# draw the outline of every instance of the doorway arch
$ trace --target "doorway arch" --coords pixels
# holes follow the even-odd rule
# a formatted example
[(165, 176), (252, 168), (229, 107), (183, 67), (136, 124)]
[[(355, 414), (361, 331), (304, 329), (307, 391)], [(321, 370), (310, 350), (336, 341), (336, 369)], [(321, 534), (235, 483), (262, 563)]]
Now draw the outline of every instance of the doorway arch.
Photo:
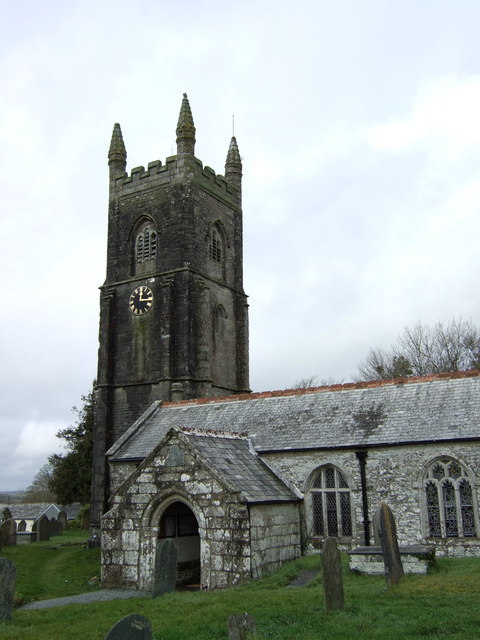
[(183, 502), (176, 500), (168, 505), (160, 517), (158, 529), (158, 540), (169, 538), (174, 540), (177, 551), (177, 588), (184, 589), (200, 589), (200, 580), (201, 560), (199, 526), (197, 518), (191, 508)]

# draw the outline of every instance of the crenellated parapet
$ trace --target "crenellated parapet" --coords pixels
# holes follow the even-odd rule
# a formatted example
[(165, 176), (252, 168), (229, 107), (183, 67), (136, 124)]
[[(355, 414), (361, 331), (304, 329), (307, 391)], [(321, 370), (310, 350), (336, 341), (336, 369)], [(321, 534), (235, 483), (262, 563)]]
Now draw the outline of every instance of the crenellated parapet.
[(130, 189), (137, 191), (195, 181), (200, 188), (223, 201), (238, 208), (241, 203), (242, 162), (235, 137), (231, 138), (225, 165), (225, 175), (218, 174), (209, 166), (204, 167), (201, 161), (194, 156), (195, 140), (195, 127), (188, 97), (184, 93), (176, 130), (177, 138), (177, 154), (167, 157), (164, 165), (160, 160), (151, 161), (146, 168), (142, 166), (133, 168), (129, 174), (125, 171), (127, 154), (120, 126), (115, 123), (109, 153), (111, 199), (128, 194)]
[[(159, 159), (148, 163), (147, 168), (143, 166), (138, 166), (131, 169), (130, 173), (124, 172), (115, 179), (112, 186), (117, 196), (122, 193), (126, 194), (131, 189), (143, 188), (148, 189), (172, 184), (176, 181), (181, 170), (178, 165), (178, 156), (168, 156), (164, 165)], [(201, 160), (194, 158), (194, 177), (200, 186), (213, 195), (229, 202), (239, 200), (239, 190), (237, 186), (228, 180), (224, 175), (218, 174), (209, 166), (204, 166)]]

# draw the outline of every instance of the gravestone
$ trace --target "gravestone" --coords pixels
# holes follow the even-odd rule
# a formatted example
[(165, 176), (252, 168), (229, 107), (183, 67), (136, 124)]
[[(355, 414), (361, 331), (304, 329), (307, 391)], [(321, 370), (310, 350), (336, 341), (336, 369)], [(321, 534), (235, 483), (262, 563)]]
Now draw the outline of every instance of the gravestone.
[(11, 620), (13, 607), (13, 601), (15, 590), (16, 569), (14, 564), (9, 560), (5, 558), (0, 558), (0, 621)]
[(90, 521), (90, 510), (88, 507), (83, 513), (81, 519), (81, 529), (83, 530), (87, 530), (89, 529)]
[(11, 510), (10, 511), (9, 507), (5, 507), (2, 512), (2, 522), (7, 520), (13, 518), (13, 516)]
[(246, 640), (256, 635), (256, 622), (254, 618), (245, 613), (240, 615), (231, 615), (228, 620), (228, 640)]
[(49, 537), (53, 537), (61, 535), (63, 531), (61, 524), (56, 518), (51, 518), (49, 522)]
[(110, 630), (104, 640), (153, 640), (152, 628), (149, 620), (144, 616), (137, 614), (131, 614), (118, 621)]
[(57, 518), (61, 526), (61, 534), (66, 527), (67, 523), (67, 514), (65, 510), (61, 510), (58, 515)]
[(343, 576), (340, 555), (335, 538), (328, 537), (325, 541), (322, 558), (324, 596), (325, 611), (327, 612), (343, 609), (344, 605)]
[(177, 574), (177, 549), (174, 540), (169, 537), (160, 541), (157, 546), (155, 561), (152, 598), (175, 590)]
[(37, 542), (42, 541), (49, 541), (50, 531), (49, 519), (44, 514), (40, 519), (36, 521)]
[(0, 547), (14, 545), (16, 544), (16, 536), (17, 528), (16, 521), (10, 518), (2, 522), (0, 526)]
[(391, 510), (385, 502), (381, 502), (376, 514), (376, 519), (378, 522), (378, 528), (385, 570), (385, 576), (388, 587), (397, 584), (404, 574), (399, 548), (394, 517)]

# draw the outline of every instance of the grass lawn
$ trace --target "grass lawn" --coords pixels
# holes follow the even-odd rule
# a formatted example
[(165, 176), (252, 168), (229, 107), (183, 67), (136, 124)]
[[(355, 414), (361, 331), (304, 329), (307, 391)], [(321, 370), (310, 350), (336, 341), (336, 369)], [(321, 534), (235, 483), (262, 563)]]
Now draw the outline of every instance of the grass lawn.
[[(287, 584), (303, 569), (319, 568), (319, 556), (310, 556), (288, 564), (268, 578), (224, 591), (168, 594), (154, 600), (149, 598), (70, 606), (38, 611), (15, 611), (12, 622), (0, 624), (0, 637), (5, 640), (102, 640), (115, 622), (125, 615), (138, 612), (151, 620), (156, 640), (225, 640), (227, 636), (227, 619), (232, 614), (247, 612), (256, 619), (259, 640), (391, 640), (395, 639), (452, 640), (472, 640), (480, 637), (480, 559), (438, 559), (436, 568), (428, 575), (405, 577), (397, 587), (387, 590), (383, 578), (352, 575), (344, 564), (345, 610), (329, 615), (324, 614), (321, 576), (303, 588), (286, 588)], [(19, 591), (35, 599), (73, 594), (87, 590), (88, 580), (98, 573), (98, 550), (88, 550), (81, 545), (49, 549), (67, 538), (58, 538), (46, 543), (26, 547), (6, 548), (2, 554), (16, 562), (19, 573), (17, 585)], [(24, 548), (29, 557), (26, 561), (21, 558)]]
[(100, 553), (98, 549), (86, 549), (88, 532), (75, 529), (67, 529), (62, 536), (52, 538), (48, 541), (30, 544), (5, 547), (1, 550), (0, 555), (9, 559), (16, 565), (17, 572), (16, 589), (16, 602), (27, 602), (77, 594), (99, 589), (99, 584), (92, 586), (87, 583), (94, 577), (99, 577), (99, 571)]

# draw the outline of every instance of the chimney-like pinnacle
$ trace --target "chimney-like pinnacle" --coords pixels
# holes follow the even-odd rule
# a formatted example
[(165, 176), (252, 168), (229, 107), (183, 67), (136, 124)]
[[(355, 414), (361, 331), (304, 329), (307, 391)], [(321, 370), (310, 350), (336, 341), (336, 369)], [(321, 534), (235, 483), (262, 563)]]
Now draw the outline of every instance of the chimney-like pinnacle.
[(185, 94), (184, 92), (181, 107), (176, 132), (177, 140), (177, 154), (189, 154), (194, 155), (195, 139), (195, 128), (192, 113), (186, 92)]
[(229, 168), (240, 170), (240, 174), (242, 169), (242, 164), (240, 155), (235, 135), (231, 139), (229, 147), (225, 164), (226, 174)]
[(120, 126), (117, 122), (113, 130), (110, 147), (108, 155), (108, 163), (113, 175), (118, 175), (125, 172), (126, 164), (127, 154)]
[(231, 139), (225, 164), (225, 176), (226, 180), (241, 190), (242, 170), (242, 163), (235, 135)]

